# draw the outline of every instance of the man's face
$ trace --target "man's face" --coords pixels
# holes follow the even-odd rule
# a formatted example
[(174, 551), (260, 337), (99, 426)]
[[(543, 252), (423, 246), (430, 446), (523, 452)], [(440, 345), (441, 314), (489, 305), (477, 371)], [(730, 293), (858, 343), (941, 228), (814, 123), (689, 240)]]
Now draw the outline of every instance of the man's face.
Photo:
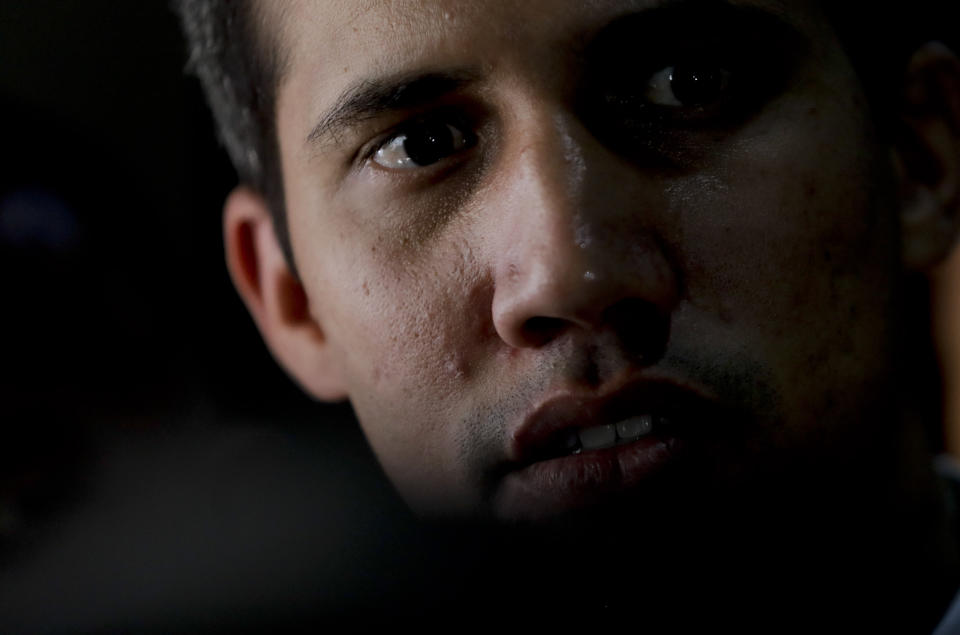
[(278, 91), (277, 118), (292, 249), (310, 306), (372, 448), (403, 495), (421, 511), (525, 520), (549, 517), (601, 503), (641, 502), (660, 488), (721, 491), (829, 465), (875, 452), (888, 409), (891, 327), (899, 254), (891, 155), (876, 139), (858, 79), (826, 20), (807, 2), (660, 3), (649, 0), (566, 0), (372, 2), (332, 1), (284, 3), (284, 13), (270, 16), (290, 61)]

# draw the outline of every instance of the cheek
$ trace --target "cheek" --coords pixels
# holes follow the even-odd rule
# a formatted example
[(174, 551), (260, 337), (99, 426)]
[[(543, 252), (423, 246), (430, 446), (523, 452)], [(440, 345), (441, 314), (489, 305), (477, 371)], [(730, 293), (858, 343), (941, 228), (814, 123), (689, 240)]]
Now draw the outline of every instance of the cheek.
[(462, 431), (457, 422), (468, 421), (475, 394), (466, 388), (479, 382), (490, 341), (490, 289), (469, 252), (460, 245), (441, 241), (419, 259), (402, 259), (390, 254), (357, 259), (355, 283), (341, 289), (341, 301), (331, 325), (330, 340), (337, 343), (338, 357), (346, 377), (350, 399), (367, 438), (382, 465), (406, 499), (421, 509), (431, 509), (435, 500), (457, 500), (466, 506), (471, 500), (460, 459)]
[(748, 158), (733, 160), (721, 168), (723, 175), (712, 179), (702, 176), (683, 188), (700, 193), (694, 205), (678, 204), (682, 207), (679, 244), (692, 293), (731, 314), (739, 307), (762, 307), (764, 319), (789, 324), (798, 307), (822, 305), (829, 294), (831, 303), (847, 298), (860, 284), (839, 294), (837, 286), (889, 271), (889, 262), (896, 257), (896, 229), (893, 210), (881, 208), (875, 188), (876, 174), (855, 157), (828, 156), (816, 145), (803, 141), (786, 145), (783, 156), (768, 155), (761, 161)]
[(832, 387), (858, 385), (889, 366), (887, 341), (899, 255), (895, 209), (882, 147), (873, 141), (862, 110), (839, 102), (831, 108), (802, 108), (787, 117), (792, 125), (758, 131), (726, 152), (711, 168), (669, 187), (670, 208), (678, 219), (677, 256), (686, 275), (687, 319), (702, 319), (704, 315), (748, 348), (757, 351), (774, 375), (783, 401), (805, 402), (802, 411), (813, 412), (838, 399)]
[(453, 397), (478, 371), (489, 329), (490, 287), (466, 243), (438, 239), (430, 249), (413, 255), (398, 252), (393, 241), (375, 240), (366, 250), (356, 249), (348, 267), (353, 272), (353, 281), (337, 289), (338, 302), (328, 317), (330, 342), (334, 342), (352, 390), (351, 397), (359, 409), (373, 409), (429, 424), (442, 421), (462, 405), (462, 398)]

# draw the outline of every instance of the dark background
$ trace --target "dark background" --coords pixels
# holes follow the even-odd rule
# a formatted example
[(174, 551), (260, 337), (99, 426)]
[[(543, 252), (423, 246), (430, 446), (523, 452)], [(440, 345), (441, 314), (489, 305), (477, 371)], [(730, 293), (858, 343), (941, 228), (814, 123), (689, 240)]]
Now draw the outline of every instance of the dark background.
[[(164, 0), (7, 0), (0, 7), (0, 632), (87, 632), (253, 630), (343, 620), (366, 625), (427, 590), (438, 606), (457, 591), (444, 585), (450, 567), (470, 568), (461, 544), (455, 561), (410, 519), (375, 464), (347, 406), (313, 404), (274, 364), (229, 281), (223, 262), (220, 209), (237, 178), (219, 146), (197, 82), (184, 72), (186, 57), (177, 21)], [(521, 586), (517, 572), (508, 570), (506, 578)]]
[(305, 401), (271, 362), (226, 277), (220, 234), (220, 208), (236, 177), (220, 149), (196, 81), (184, 73), (185, 55), (177, 23), (165, 2), (78, 2), (41, 0), (0, 4), (0, 95), (3, 169), (0, 173), (0, 244), (3, 250), (4, 384), (10, 387), (15, 411), (34, 418), (38, 407), (77, 414), (78, 403), (122, 416), (145, 412), (180, 414), (211, 404), (235, 413), (273, 413), (276, 400), (292, 411), (302, 410)]
[(406, 516), (374, 463), (347, 407), (312, 404), (274, 364), (228, 279), (224, 264), (219, 210), (237, 178), (219, 146), (196, 80), (184, 73), (186, 55), (176, 19), (165, 1), (32, 0), (0, 2), (0, 409), (0, 632), (122, 630), (287, 621), (295, 623), (302, 615), (348, 611), (351, 602), (367, 603), (379, 585), (393, 584), (387, 570), (420, 570), (396, 564), (411, 552), (393, 549)]

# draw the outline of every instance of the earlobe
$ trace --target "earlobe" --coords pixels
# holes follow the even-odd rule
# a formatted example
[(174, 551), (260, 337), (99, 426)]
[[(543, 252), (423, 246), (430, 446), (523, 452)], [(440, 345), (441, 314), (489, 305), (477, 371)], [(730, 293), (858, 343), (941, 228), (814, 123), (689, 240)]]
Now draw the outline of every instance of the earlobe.
[(334, 401), (343, 399), (347, 396), (339, 365), (333, 357), (334, 352), (321, 327), (311, 313), (306, 291), (287, 263), (274, 231), (273, 222), (266, 202), (250, 188), (240, 186), (229, 195), (224, 208), (224, 239), (227, 265), (232, 281), (251, 314), (273, 356), (296, 382), (309, 394), (320, 400)]
[(943, 260), (952, 250), (960, 225), (960, 61), (953, 52), (940, 43), (927, 43), (914, 54), (907, 70), (904, 98), (900, 119), (901, 125), (895, 146), (901, 189), (901, 222), (903, 234), (903, 261), (910, 270), (926, 270)]

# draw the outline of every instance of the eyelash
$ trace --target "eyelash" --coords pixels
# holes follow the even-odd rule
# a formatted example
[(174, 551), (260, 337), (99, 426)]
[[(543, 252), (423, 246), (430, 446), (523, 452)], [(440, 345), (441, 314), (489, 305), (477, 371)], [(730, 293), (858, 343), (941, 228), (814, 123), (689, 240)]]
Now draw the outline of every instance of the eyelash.
[[(461, 114), (445, 109), (426, 114), (404, 122), (380, 137), (361, 153), (362, 164), (377, 164), (380, 169), (392, 171), (421, 171), (446, 162), (450, 158), (475, 146), (479, 140), (475, 127)], [(422, 165), (416, 164), (416, 159), (410, 158), (411, 165), (391, 167), (376, 163), (377, 154), (406, 137), (412, 137), (414, 133), (422, 133), (434, 126), (433, 132), (437, 133), (442, 129), (452, 132), (454, 148), (450, 149), (442, 148), (441, 151), (448, 152), (436, 160)], [(406, 152), (406, 142), (402, 146)]]
[[(763, 55), (758, 53), (758, 45), (745, 41), (725, 44), (698, 43), (686, 49), (682, 47), (673, 54), (661, 57), (662, 63), (648, 66), (645, 77), (649, 79), (668, 68), (686, 75), (682, 80), (705, 71), (708, 84), (715, 81), (716, 99), (709, 99), (704, 102), (670, 106), (650, 103), (645, 96), (608, 73), (609, 80), (595, 85), (598, 95), (621, 116), (644, 127), (656, 124), (666, 130), (696, 130), (702, 128), (726, 128), (737, 125), (751, 116), (766, 103), (786, 88), (794, 72), (793, 57), (771, 45)], [(670, 84), (671, 90), (690, 88), (689, 80), (678, 85), (674, 78)]]
[[(643, 143), (634, 131), (644, 130), (643, 137), (649, 136), (646, 145), (656, 136), (656, 130), (687, 129), (691, 131), (701, 127), (726, 126), (747, 115), (777, 88), (769, 75), (777, 76), (778, 62), (769, 60), (743, 64), (740, 55), (721, 56), (703, 48), (661, 58), (664, 63), (647, 65), (642, 82), (631, 86), (619, 76), (601, 72), (601, 84), (597, 85), (595, 77), (582, 87), (584, 115), (594, 118), (600, 115), (598, 133), (619, 138), (618, 143)], [(459, 108), (445, 107), (405, 121), (381, 136), (360, 153), (361, 165), (372, 165), (378, 169), (396, 173), (409, 172), (415, 174), (433, 173), (436, 168), (457, 164), (455, 159), (478, 144), (480, 139), (475, 122)], [(431, 125), (450, 130), (460, 137), (454, 140), (454, 148), (446, 148), (438, 159), (419, 166), (413, 159), (408, 165), (385, 166), (376, 161), (376, 155), (407, 135), (422, 132)], [(716, 99), (701, 103), (682, 103), (677, 96), (676, 74), (680, 68), (717, 71), (709, 80), (718, 82)], [(669, 90), (677, 103), (655, 103), (651, 97), (655, 92)], [(404, 142), (402, 152), (409, 150)]]

